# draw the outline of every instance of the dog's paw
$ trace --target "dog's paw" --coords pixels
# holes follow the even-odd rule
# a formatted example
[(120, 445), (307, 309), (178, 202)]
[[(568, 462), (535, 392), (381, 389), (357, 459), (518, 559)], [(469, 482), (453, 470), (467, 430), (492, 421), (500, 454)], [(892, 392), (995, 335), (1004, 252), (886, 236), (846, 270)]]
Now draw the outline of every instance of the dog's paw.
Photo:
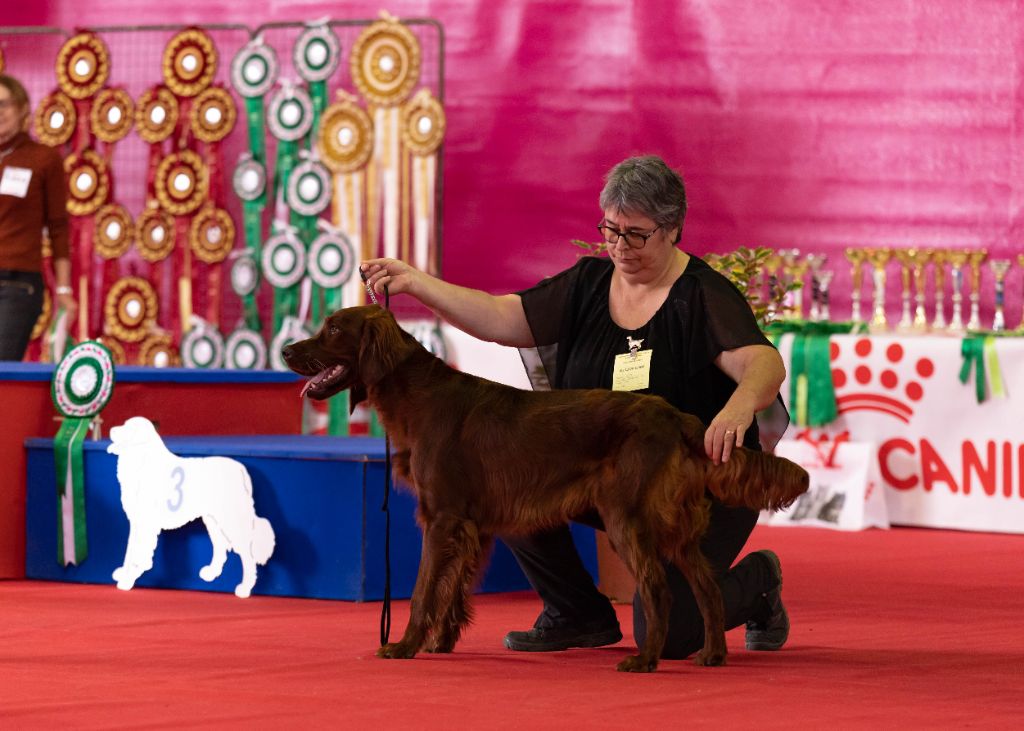
[(423, 650), (429, 653), (440, 654), (447, 654), (452, 652), (456, 643), (452, 640), (442, 639), (427, 645)]
[(123, 578), (118, 580), (116, 585), (119, 590), (127, 591), (132, 589), (135, 583), (133, 579), (127, 578)]
[(390, 659), (409, 659), (414, 657), (417, 650), (400, 642), (396, 643), (388, 643), (379, 648), (376, 653), (378, 657)]
[(652, 672), (656, 669), (658, 664), (656, 659), (646, 660), (637, 654), (626, 658), (617, 665), (616, 670), (622, 672), (647, 673)]
[(237, 597), (242, 598), (248, 598), (251, 594), (251, 588), (243, 585), (238, 585), (234, 592)]
[(701, 649), (694, 658), (694, 664), (700, 666), (722, 666), (726, 664), (726, 653), (724, 650), (720, 651), (709, 651)]
[(199, 572), (200, 578), (207, 582), (211, 582), (219, 576), (221, 572), (215, 569), (211, 566), (208, 565), (201, 568)]
[(115, 569), (112, 573), (112, 579), (116, 582), (120, 583), (126, 575), (126, 569), (122, 566)]

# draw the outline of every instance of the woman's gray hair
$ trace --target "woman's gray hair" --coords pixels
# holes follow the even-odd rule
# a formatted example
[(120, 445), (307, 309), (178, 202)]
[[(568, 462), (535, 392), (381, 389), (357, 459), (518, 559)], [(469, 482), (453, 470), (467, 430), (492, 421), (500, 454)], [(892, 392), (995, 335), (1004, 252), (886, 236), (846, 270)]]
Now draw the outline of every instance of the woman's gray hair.
[(669, 167), (659, 156), (650, 155), (629, 158), (619, 163), (608, 173), (599, 201), (602, 210), (643, 215), (651, 219), (659, 226), (668, 230), (678, 227), (679, 231), (673, 243), (678, 243), (687, 207), (684, 184), (680, 175)]

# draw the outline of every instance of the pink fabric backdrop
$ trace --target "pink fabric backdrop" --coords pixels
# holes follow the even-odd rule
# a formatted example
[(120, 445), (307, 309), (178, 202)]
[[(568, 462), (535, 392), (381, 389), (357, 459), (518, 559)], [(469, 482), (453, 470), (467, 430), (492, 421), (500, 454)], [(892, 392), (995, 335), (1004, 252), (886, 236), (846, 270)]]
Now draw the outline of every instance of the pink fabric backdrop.
[[(1021, 246), (1024, 169), (1024, 8), (1015, 0), (790, 0), (778, 3), (737, 0), (652, 0), (634, 3), (611, 0), (441, 0), (418, 2), (399, 0), (385, 6), (399, 16), (437, 17), (446, 28), (448, 133), (445, 157), (444, 269), (450, 280), (498, 292), (523, 287), (570, 264), (577, 254), (569, 239), (590, 237), (600, 215), (596, 202), (603, 173), (620, 158), (640, 152), (659, 153), (684, 173), (692, 206), (684, 232), (684, 248), (699, 253), (756, 244), (826, 252), (836, 273), (834, 314), (849, 314), (849, 269), (841, 255), (846, 246), (987, 247), (993, 256), (1015, 257)], [(52, 0), (34, 5), (4, 3), (0, 22), (82, 26), (107, 24), (240, 22), (374, 16), (382, 4), (375, 2), (211, 2), (182, 5), (136, 0)], [(1016, 264), (1009, 277), (1009, 325), (1020, 322), (1022, 273)], [(985, 267), (983, 304), (987, 323), (991, 312), (991, 273)], [(898, 278), (890, 268), (890, 317), (897, 315)]]

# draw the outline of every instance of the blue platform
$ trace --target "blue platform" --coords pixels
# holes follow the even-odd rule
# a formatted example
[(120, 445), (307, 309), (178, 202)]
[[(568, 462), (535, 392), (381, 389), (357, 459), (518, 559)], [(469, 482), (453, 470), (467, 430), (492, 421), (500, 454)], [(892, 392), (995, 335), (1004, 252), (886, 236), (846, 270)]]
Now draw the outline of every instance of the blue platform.
[[(384, 439), (364, 437), (268, 436), (237, 437), (167, 437), (167, 448), (181, 456), (230, 456), (245, 465), (251, 475), (256, 513), (270, 521), (276, 534), (276, 548), (268, 564), (259, 568), (255, 594), (364, 601), (382, 599), (384, 591), (384, 514), (381, 509), (384, 474)], [(122, 563), (130, 525), (121, 507), (115, 456), (106, 454), (107, 440), (86, 443), (84, 456), (89, 554), (81, 566), (62, 567), (57, 561), (57, 501), (52, 439), (28, 439), (27, 444), (26, 576), (33, 579), (112, 584), (111, 573)], [(201, 521), (196, 520), (180, 529), (162, 532), (154, 557), (154, 566), (137, 581), (136, 586), (233, 592), (241, 577), (241, 562), (232, 552), (221, 576), (210, 584), (200, 579), (197, 572), (210, 561), (211, 545)], [(415, 582), (421, 547), (421, 534), (414, 521), (415, 499), (407, 491), (393, 489), (390, 496), (392, 597), (409, 598)], [(499, 542), (479, 589), (488, 593), (529, 588), (510, 551)], [(593, 529), (573, 524), (573, 533), (585, 565), (596, 578), (597, 562)]]

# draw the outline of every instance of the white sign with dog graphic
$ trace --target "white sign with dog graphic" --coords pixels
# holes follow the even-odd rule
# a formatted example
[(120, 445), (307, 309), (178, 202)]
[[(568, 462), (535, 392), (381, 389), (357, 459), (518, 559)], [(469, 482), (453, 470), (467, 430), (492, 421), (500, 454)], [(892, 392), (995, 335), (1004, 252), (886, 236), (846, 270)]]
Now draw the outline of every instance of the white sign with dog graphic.
[(203, 520), (212, 543), (212, 559), (198, 574), (207, 583), (220, 576), (229, 550), (235, 551), (242, 560), (243, 578), (234, 592), (240, 598), (249, 597), (257, 578), (257, 565), (265, 565), (274, 551), (274, 532), (269, 520), (256, 516), (250, 476), (242, 463), (225, 457), (181, 458), (167, 449), (152, 423), (144, 417), (133, 417), (110, 431), (112, 443), (106, 451), (117, 456), (117, 475), (121, 490), (121, 503), (131, 525), (123, 564), (112, 573), (119, 589), (130, 590), (141, 575), (151, 567), (160, 531), (178, 528), (195, 519)]

